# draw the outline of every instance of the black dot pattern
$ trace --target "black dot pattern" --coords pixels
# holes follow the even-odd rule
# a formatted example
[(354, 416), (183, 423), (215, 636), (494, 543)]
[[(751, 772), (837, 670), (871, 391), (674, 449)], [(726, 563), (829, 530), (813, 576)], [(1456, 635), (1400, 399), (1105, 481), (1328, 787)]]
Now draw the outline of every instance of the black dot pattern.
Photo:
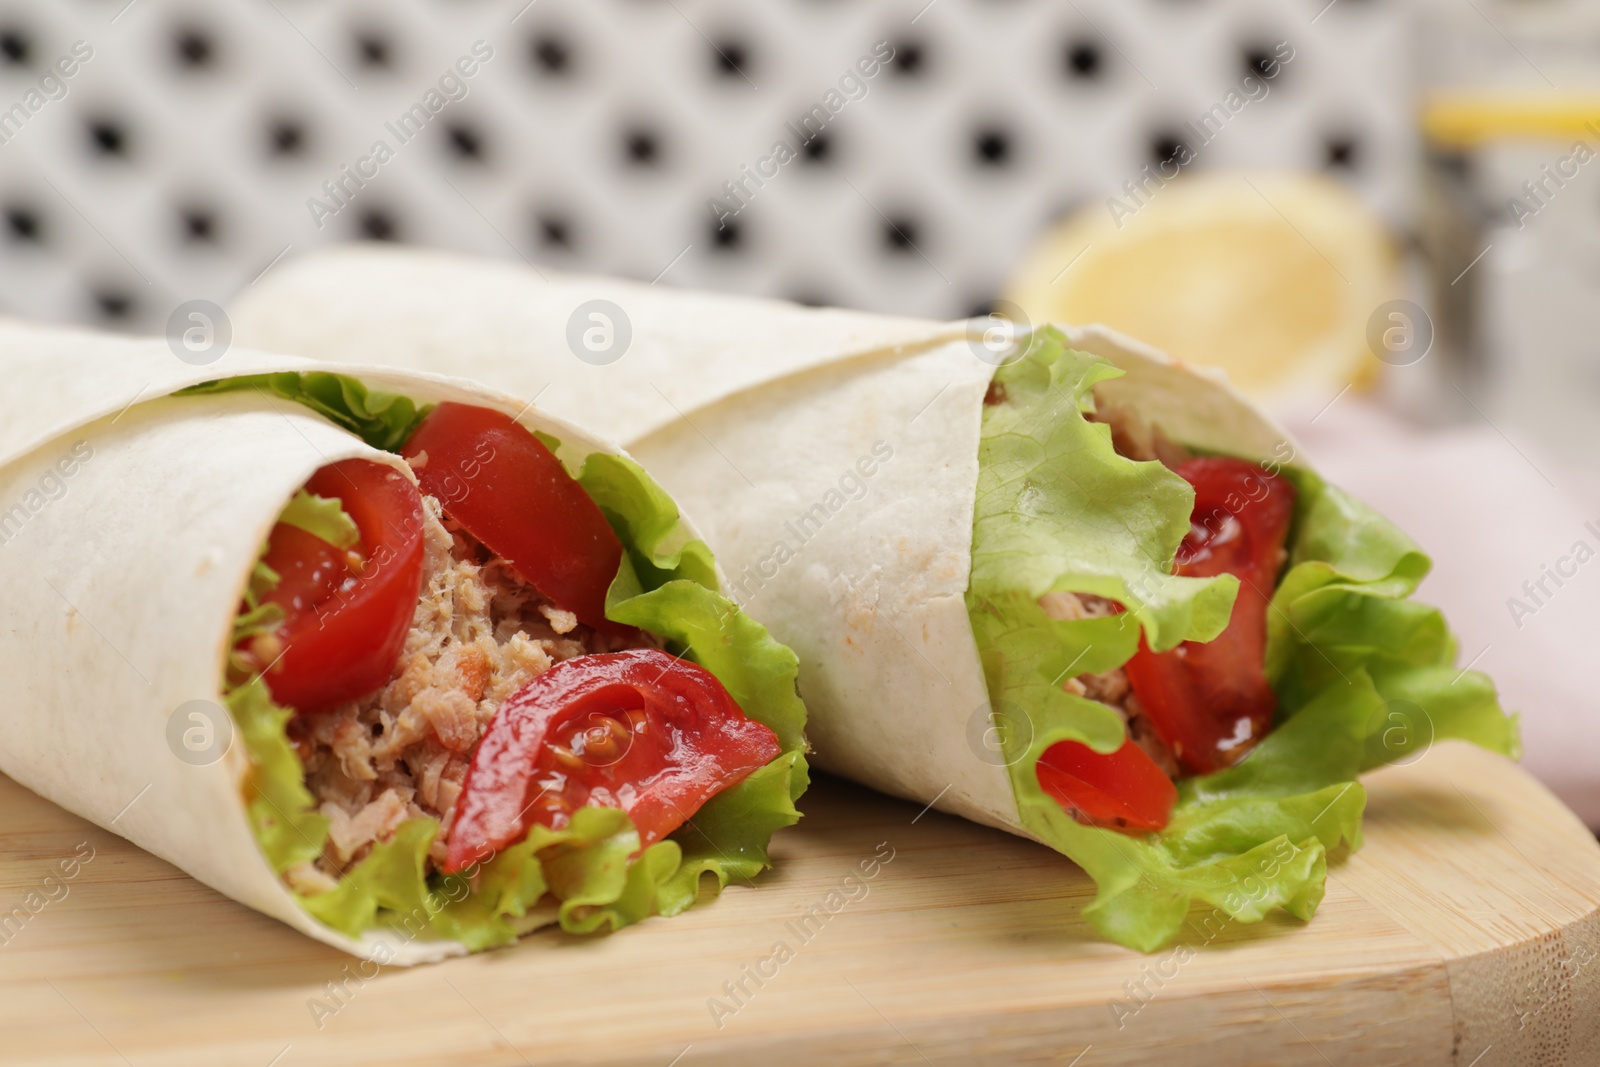
[(398, 219), (392, 211), (384, 208), (371, 208), (360, 211), (357, 219), (359, 236), (368, 240), (381, 241), (398, 241), (401, 237)]
[(541, 33), (530, 39), (529, 54), (535, 69), (541, 74), (551, 77), (564, 77), (573, 72), (573, 58), (571, 48), (564, 37), (551, 33)]
[(464, 122), (449, 124), (445, 131), (450, 149), (457, 158), (471, 162), (480, 162), (484, 160), (486, 150), (483, 136), (475, 125)]
[(395, 46), (388, 35), (376, 29), (361, 29), (355, 33), (353, 42), (355, 57), (359, 66), (371, 70), (387, 70), (395, 64)]
[(1359, 141), (1355, 137), (1347, 135), (1335, 135), (1327, 138), (1324, 143), (1324, 151), (1323, 166), (1335, 170), (1356, 171), (1361, 165), (1361, 153)]
[(135, 299), (127, 289), (116, 287), (98, 287), (91, 294), (94, 307), (99, 317), (108, 322), (120, 322), (131, 317), (136, 307)]
[(212, 35), (202, 27), (184, 24), (174, 31), (172, 43), (174, 65), (182, 70), (197, 71), (212, 67), (217, 60), (216, 47)]
[(1068, 43), (1063, 50), (1063, 68), (1068, 77), (1075, 80), (1088, 81), (1100, 78), (1103, 72), (1104, 61), (1101, 46), (1093, 40), (1079, 39)]
[(1188, 165), (1194, 158), (1193, 151), (1181, 134), (1170, 130), (1157, 133), (1151, 140), (1149, 161), (1164, 174), (1169, 174)]
[(92, 119), (87, 126), (88, 138), (92, 149), (97, 156), (106, 158), (127, 156), (129, 149), (129, 136), (126, 126), (118, 119), (102, 117)]
[(715, 73), (723, 77), (742, 79), (750, 77), (751, 63), (749, 48), (742, 40), (728, 38), (712, 42), (712, 65)]
[(921, 236), (921, 228), (917, 220), (905, 214), (891, 215), (883, 221), (882, 238), (885, 247), (892, 253), (898, 255), (915, 255)]
[(904, 78), (917, 78), (926, 72), (926, 46), (920, 41), (904, 41), (895, 47), (892, 70), (896, 74)]
[(653, 167), (661, 163), (662, 149), (659, 137), (654, 130), (644, 127), (634, 127), (625, 131), (622, 139), (624, 157), (627, 163), (634, 167)]
[(0, 64), (8, 66), (26, 66), (29, 62), (33, 51), (31, 35), (23, 28), (13, 25), (0, 26)]
[(719, 221), (714, 218), (710, 225), (710, 239), (712, 247), (722, 253), (742, 251), (744, 246), (744, 227), (736, 218), (724, 218)]
[(278, 158), (291, 158), (303, 154), (307, 148), (307, 130), (302, 122), (294, 118), (280, 117), (268, 120), (266, 132), (266, 142), (268, 154)]
[(833, 138), (825, 131), (816, 135), (804, 144), (801, 155), (802, 160), (809, 165), (826, 165), (834, 160)]
[(1245, 47), (1242, 51), (1243, 73), (1263, 78), (1272, 79), (1283, 73), (1286, 68), (1280, 63), (1271, 45), (1263, 44), (1253, 44)]
[(1012, 151), (1012, 138), (1007, 130), (997, 127), (986, 127), (978, 130), (973, 139), (973, 152), (975, 160), (979, 165), (994, 167), (1003, 167), (1011, 163)]
[[(1401, 227), (1409, 222), (1417, 161), (1407, 108), (1412, 50), (1403, 4), (1343, 2), (1310, 29), (1307, 12), (1273, 0), (1248, 21), (1220, 0), (943, 0), (901, 8), (806, 0), (704, 8), (655, 0), (602, 0), (495, 7), (430, 0), (336, 4), (139, 0), (106, 26), (121, 6), (0, 4), (0, 115), (68, 58), (77, 70), (20, 128), (0, 123), (0, 312), (160, 330), (164, 312), (187, 298), (227, 303), (278, 256), (344, 240), (406, 241), (581, 270), (704, 286), (950, 318), (1000, 294), (1031, 243), (1066, 204), (1089, 211), (1155, 167), (1301, 166), (1341, 180)], [(1211, 138), (1193, 125), (1248, 75), (1269, 86)], [(78, 39), (94, 46), (91, 59), (69, 54)]]
[(572, 222), (565, 216), (558, 213), (542, 213), (536, 219), (537, 240), (542, 248), (566, 251), (571, 251), (576, 246)]
[(43, 226), (40, 216), (33, 208), (21, 205), (8, 205), (3, 210), (6, 233), (11, 240), (19, 242), (40, 243), (43, 238)]
[(207, 244), (216, 242), (218, 238), (217, 214), (207, 207), (192, 206), (180, 209), (179, 216), (181, 236), (186, 242)]

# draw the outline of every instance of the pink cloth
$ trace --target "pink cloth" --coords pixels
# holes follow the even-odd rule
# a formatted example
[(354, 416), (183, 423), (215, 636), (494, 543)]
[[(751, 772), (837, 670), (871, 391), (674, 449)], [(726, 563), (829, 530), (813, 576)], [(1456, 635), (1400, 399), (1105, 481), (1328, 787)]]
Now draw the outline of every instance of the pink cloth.
[[(1506, 709), (1521, 713), (1526, 767), (1593, 827), (1600, 827), (1600, 538), (1600, 492), (1575, 466), (1564, 466), (1482, 422), (1438, 432), (1422, 432), (1376, 406), (1346, 397), (1312, 422), (1289, 423), (1320, 473), (1392, 519), (1431, 554), (1436, 566), (1418, 591), (1418, 599), (1441, 607), (1460, 640), (1460, 665), (1471, 665), (1495, 678)], [(1573, 550), (1581, 542), (1591, 557), (1580, 563)]]

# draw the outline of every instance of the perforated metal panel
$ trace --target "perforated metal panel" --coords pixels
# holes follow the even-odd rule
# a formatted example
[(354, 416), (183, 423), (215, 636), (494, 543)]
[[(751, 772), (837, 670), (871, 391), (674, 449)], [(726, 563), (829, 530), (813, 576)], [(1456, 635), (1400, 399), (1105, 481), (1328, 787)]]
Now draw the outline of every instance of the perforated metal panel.
[[(123, 0), (0, 4), (0, 312), (153, 329), (184, 299), (227, 300), (286, 252), (367, 235), (650, 279), (927, 315), (962, 315), (993, 297), (1027, 244), (1063, 208), (1104, 197), (1183, 141), (1200, 167), (1246, 163), (1331, 168), (1397, 223), (1406, 222), (1414, 161), (1407, 8), (1391, 0), (917, 0), (910, 2), (655, 0), (398, 0), (328, 3), (299, 0)], [(1186, 125), (1224, 99), (1283, 40), (1295, 56), (1204, 145)], [(82, 41), (71, 78), (51, 72)], [(778, 142), (797, 153), (791, 162), (770, 159)], [(343, 204), (323, 191), (335, 179), (347, 189)], [(417, 104), (416, 134), (398, 123)], [(743, 181), (742, 206), (723, 183)], [(821, 135), (802, 143), (804, 116)]]

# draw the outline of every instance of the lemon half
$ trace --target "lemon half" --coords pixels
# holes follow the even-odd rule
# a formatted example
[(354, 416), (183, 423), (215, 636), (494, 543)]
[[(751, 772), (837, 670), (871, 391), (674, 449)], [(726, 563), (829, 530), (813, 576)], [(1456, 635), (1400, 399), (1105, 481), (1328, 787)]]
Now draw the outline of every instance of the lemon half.
[(1380, 364), (1368, 346), (1368, 319), (1397, 291), (1395, 245), (1380, 220), (1343, 186), (1313, 173), (1216, 171), (1182, 175), (1164, 185), (1086, 205), (1049, 232), (1027, 257), (1007, 295), (1035, 322), (1102, 323), (1190, 363), (1220, 368), (1246, 394), (1277, 406), (1330, 398), (1346, 386), (1371, 381)]

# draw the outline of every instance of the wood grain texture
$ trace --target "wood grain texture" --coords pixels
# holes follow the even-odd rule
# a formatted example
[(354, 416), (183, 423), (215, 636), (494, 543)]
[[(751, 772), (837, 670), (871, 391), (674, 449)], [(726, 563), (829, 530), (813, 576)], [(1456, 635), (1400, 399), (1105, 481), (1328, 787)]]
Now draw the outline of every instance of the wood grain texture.
[[(0, 778), (0, 1064), (81, 1065), (524, 1064), (917, 1064), (1450, 1065), (1461, 1067), (1593, 1067), (1600, 1048), (1600, 845), (1541, 787), (1502, 758), (1447, 742), (1410, 766), (1373, 774), (1365, 848), (1333, 865), (1325, 903), (1309, 925), (1279, 915), (1255, 927), (1218, 923), (1197, 912), (1181, 946), (1145, 957), (1097, 940), (1080, 915), (1093, 887), (1074, 866), (1035, 844), (825, 779), (806, 797), (807, 820), (778, 835), (779, 870), (673, 920), (653, 920), (615, 936), (585, 940), (546, 930), (509, 949), (413, 970), (374, 970), (221, 897), (148, 855)], [(58, 864), (84, 841), (96, 853), (74, 878), (61, 882)], [(859, 865), (875, 853), (892, 857), (867, 879)], [(742, 982), (751, 995), (730, 996), (724, 984)]]

